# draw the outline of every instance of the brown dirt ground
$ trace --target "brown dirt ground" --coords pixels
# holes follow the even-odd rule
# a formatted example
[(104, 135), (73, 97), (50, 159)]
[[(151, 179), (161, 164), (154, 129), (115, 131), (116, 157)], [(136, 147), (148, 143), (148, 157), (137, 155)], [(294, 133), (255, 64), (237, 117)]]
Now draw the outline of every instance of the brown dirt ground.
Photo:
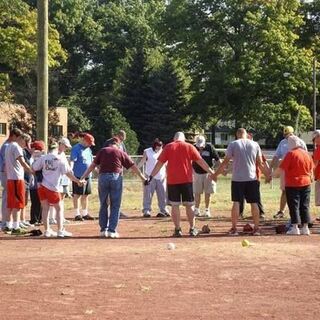
[[(245, 235), (238, 237), (227, 237), (226, 232), (230, 226), (228, 219), (198, 221), (198, 227), (208, 222), (213, 233), (192, 239), (186, 236), (180, 239), (171, 238), (172, 226), (170, 219), (142, 219), (139, 212), (132, 212), (129, 219), (121, 220), (119, 228), (121, 239), (99, 239), (97, 221), (73, 223), (66, 228), (75, 234), (72, 239), (50, 239), (26, 237), (14, 237), (0, 233), (0, 284), (1, 304), (0, 319), (114, 319), (193, 319), (319, 319), (319, 282), (320, 264), (319, 235), (294, 237), (274, 234), (274, 227), (268, 223), (264, 226), (264, 235), (260, 237)], [(241, 241), (246, 238), (253, 244), (249, 247), (242, 247)], [(172, 241), (176, 246), (176, 250), (168, 250), (166, 245)], [(315, 225), (314, 232), (319, 232), (320, 225)], [(183, 225), (185, 233), (188, 228), (184, 221)]]

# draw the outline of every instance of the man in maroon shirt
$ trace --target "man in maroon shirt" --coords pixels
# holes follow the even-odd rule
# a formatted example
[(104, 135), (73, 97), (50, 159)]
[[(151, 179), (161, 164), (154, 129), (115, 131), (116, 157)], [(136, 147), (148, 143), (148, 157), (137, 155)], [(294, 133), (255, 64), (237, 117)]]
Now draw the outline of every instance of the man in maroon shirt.
[[(119, 219), (119, 214), (121, 202), (123, 186), (122, 182), (122, 167), (130, 169), (141, 178), (144, 183), (146, 179), (131, 159), (126, 153), (119, 149), (120, 140), (115, 136), (110, 142), (109, 146), (101, 149), (96, 156), (93, 162), (80, 179), (83, 180), (89, 175), (96, 166), (100, 166), (99, 171), (99, 176), (98, 185), (100, 205), (99, 217), (100, 235), (102, 237), (119, 238), (119, 235), (117, 231), (116, 232)], [(107, 212), (110, 205), (110, 214)]]

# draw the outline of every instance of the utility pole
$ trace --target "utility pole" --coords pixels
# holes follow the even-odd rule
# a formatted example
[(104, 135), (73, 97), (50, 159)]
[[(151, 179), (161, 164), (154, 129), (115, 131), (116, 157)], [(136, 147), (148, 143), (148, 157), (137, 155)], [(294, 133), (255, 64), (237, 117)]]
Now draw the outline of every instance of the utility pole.
[(316, 75), (317, 67), (316, 69), (317, 64), (317, 60), (316, 57), (314, 57), (313, 62), (313, 130), (315, 131), (317, 128), (317, 79)]
[(37, 45), (38, 43), (37, 51), (37, 103), (37, 139), (42, 139), (47, 145), (48, 141), (48, 0), (37, 0), (37, 24), (38, 28), (37, 33)]

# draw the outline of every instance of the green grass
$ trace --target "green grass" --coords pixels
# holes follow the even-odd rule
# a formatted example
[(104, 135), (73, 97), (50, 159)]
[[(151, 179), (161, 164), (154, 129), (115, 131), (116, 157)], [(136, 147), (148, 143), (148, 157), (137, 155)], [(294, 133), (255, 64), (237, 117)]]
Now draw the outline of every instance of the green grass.
[[(232, 203), (230, 194), (231, 184), (230, 176), (225, 177), (223, 176), (219, 178), (217, 185), (217, 193), (212, 197), (211, 204), (211, 209), (213, 214), (230, 216), (229, 215)], [(142, 205), (142, 200), (143, 186), (140, 181), (131, 179), (124, 179), (124, 190), (122, 200), (122, 205), (121, 207), (123, 212), (141, 211)], [(279, 185), (279, 179), (275, 179), (272, 185), (264, 183), (264, 180), (261, 181), (261, 186), (262, 202), (265, 208), (267, 218), (271, 218), (278, 211), (279, 207), (280, 192)], [(97, 194), (97, 182), (94, 180), (93, 187), (93, 194), (90, 198), (90, 212), (97, 214), (99, 210), (99, 200)], [(314, 190), (312, 190), (310, 211), (312, 216), (315, 217), (319, 212), (314, 205)], [(66, 210), (72, 210), (72, 200), (66, 200)], [(156, 195), (154, 195), (153, 206), (153, 210), (157, 212), (157, 204)], [(250, 211), (250, 206), (246, 205), (245, 212), (248, 216)], [(204, 203), (202, 200), (201, 206), (203, 209)], [(286, 213), (288, 214), (288, 209), (286, 209)]]

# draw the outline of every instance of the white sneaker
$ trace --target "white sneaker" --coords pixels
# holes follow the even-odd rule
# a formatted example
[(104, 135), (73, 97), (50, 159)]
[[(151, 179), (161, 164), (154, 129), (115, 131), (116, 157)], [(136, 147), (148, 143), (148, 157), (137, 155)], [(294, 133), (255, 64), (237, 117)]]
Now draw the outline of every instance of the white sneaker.
[(208, 208), (206, 209), (205, 210), (205, 217), (210, 218), (211, 217), (211, 213), (209, 208)]
[(301, 235), (308, 235), (308, 237), (311, 233), (309, 228), (308, 225), (306, 225), (302, 227), (300, 231)]
[(151, 212), (148, 210), (143, 213), (143, 217), (148, 218), (152, 217), (151, 216)]
[(194, 210), (194, 214), (196, 217), (200, 217), (201, 216), (201, 212), (199, 208), (195, 208)]
[(58, 234), (54, 231), (50, 229), (48, 231), (47, 229), (44, 233), (44, 237), (56, 237), (57, 235)]
[(61, 238), (66, 237), (72, 237), (72, 233), (67, 231), (64, 229), (62, 231), (58, 231), (57, 236)]
[(120, 236), (118, 232), (108, 232), (108, 236), (113, 239), (119, 238)]
[(109, 232), (107, 231), (101, 231), (100, 233), (100, 237), (103, 238), (108, 238), (109, 236)]
[(27, 221), (22, 221), (23, 224), (27, 227), (34, 227), (34, 225)]
[(285, 233), (288, 235), (300, 235), (300, 231), (298, 227), (291, 227), (291, 229), (290, 229)]

